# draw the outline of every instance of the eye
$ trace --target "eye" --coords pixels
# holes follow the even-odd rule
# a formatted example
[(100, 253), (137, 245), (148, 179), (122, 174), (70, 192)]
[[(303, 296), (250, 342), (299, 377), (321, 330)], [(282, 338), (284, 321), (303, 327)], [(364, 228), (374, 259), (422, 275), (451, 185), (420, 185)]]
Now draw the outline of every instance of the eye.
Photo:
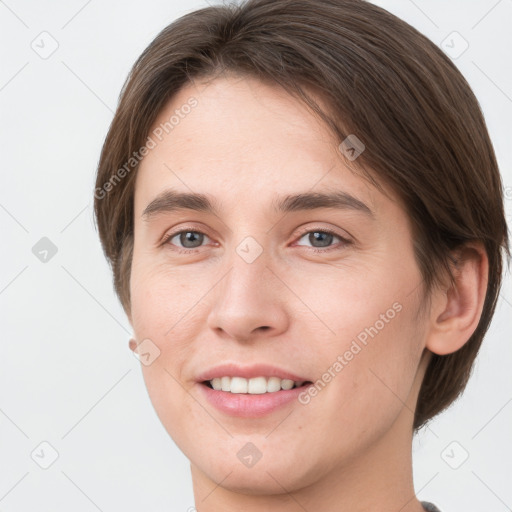
[(326, 229), (315, 229), (304, 232), (301, 236), (299, 240), (300, 240), (306, 237), (307, 241), (311, 243), (311, 247), (317, 252), (325, 252), (332, 249), (336, 249), (336, 246), (332, 246), (333, 239), (337, 239), (341, 241), (341, 247), (337, 247), (342, 248), (347, 245), (351, 243), (349, 240), (337, 234), (333, 231)]
[[(194, 249), (201, 247), (203, 240), (204, 242), (205, 237), (209, 239), (207, 235), (199, 231), (193, 230), (183, 230), (178, 232), (167, 235), (161, 244), (166, 244), (173, 245), (177, 246), (176, 250), (181, 253), (188, 252), (194, 252)], [(181, 249), (185, 249), (180, 251), (180, 245), (177, 244), (181, 244)], [(177, 240), (173, 242), (174, 238)]]
[[(350, 244), (351, 241), (336, 233), (328, 229), (312, 229), (305, 231), (300, 236), (299, 241), (307, 237), (307, 240), (310, 244), (311, 249), (315, 252), (325, 252), (335, 249), (341, 249)], [(209, 238), (206, 234), (197, 230), (185, 229), (177, 232), (171, 233), (164, 238), (162, 245), (170, 245), (172, 249), (180, 253), (191, 253), (196, 252), (202, 246), (204, 241)], [(340, 241), (337, 245), (332, 245), (335, 238)]]

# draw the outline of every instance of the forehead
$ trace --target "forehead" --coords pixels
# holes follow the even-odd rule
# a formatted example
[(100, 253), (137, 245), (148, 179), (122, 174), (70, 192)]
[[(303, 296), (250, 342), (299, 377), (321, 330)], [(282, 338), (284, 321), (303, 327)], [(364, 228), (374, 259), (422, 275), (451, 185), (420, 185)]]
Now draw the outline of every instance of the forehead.
[[(215, 197), (229, 197), (233, 203), (247, 205), (269, 201), (269, 206), (274, 207), (277, 192), (290, 195), (299, 192), (325, 192), (331, 190), (342, 190), (363, 201), (373, 209), (378, 209), (380, 193), (344, 159), (339, 150), (339, 142), (320, 119), (309, 110), (305, 104), (279, 87), (270, 85), (249, 77), (225, 76), (211, 80), (187, 84), (162, 109), (150, 131), (154, 146), (143, 159), (138, 170), (136, 182), (136, 210), (140, 214), (149, 201), (166, 187), (193, 193), (208, 193)], [(322, 107), (322, 98), (314, 97)]]

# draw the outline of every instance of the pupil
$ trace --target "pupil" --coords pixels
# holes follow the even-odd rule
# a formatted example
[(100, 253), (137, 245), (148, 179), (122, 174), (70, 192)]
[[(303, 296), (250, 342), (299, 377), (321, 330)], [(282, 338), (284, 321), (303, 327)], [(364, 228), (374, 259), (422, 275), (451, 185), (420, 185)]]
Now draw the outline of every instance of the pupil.
[[(322, 238), (324, 237), (323, 244), (315, 247), (324, 247), (329, 246), (332, 241), (331, 238), (332, 240), (333, 235), (328, 233), (318, 232), (312, 232), (310, 235), (310, 242), (314, 245), (313, 241), (318, 241), (322, 242)], [(326, 240), (325, 238), (326, 236), (327, 238)], [(326, 242), (327, 239), (327, 243)]]
[[(201, 241), (202, 241), (200, 237), (204, 235), (194, 232), (184, 232), (186, 233), (182, 233), (180, 237), (180, 241), (184, 247), (189, 248), (195, 248), (201, 245)], [(197, 242), (198, 238), (199, 240), (199, 244), (197, 245), (191, 245), (193, 246), (186, 245), (190, 242), (194, 243), (195, 240)]]

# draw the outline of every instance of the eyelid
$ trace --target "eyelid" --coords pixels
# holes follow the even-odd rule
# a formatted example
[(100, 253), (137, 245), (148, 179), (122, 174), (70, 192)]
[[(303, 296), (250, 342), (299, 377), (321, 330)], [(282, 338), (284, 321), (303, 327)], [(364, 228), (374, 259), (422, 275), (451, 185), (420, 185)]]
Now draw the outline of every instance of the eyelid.
[(335, 235), (343, 239), (348, 239), (350, 236), (347, 232), (345, 236), (343, 234), (339, 233), (339, 231), (334, 228), (327, 227), (323, 226), (304, 226), (306, 227), (300, 229), (299, 236), (302, 236), (307, 233), (312, 232), (318, 231), (320, 232), (324, 232)]
[(335, 236), (339, 238), (343, 242), (347, 243), (347, 244), (355, 242), (353, 237), (345, 231), (342, 232), (346, 234), (343, 234), (339, 232), (340, 231), (333, 228), (321, 226), (305, 226), (300, 232), (297, 238), (299, 239), (308, 233), (313, 233), (319, 231), (323, 233), (327, 233)]

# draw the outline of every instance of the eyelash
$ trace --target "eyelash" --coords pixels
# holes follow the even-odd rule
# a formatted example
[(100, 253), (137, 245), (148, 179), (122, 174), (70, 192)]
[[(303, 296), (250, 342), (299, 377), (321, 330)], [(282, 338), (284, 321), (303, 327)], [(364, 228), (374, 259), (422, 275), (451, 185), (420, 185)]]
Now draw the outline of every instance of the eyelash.
[[(188, 229), (186, 228), (169, 234), (165, 236), (162, 242), (162, 245), (169, 245), (171, 249), (179, 254), (193, 254), (199, 252), (201, 248), (186, 249), (175, 248), (169, 243), (172, 238), (183, 233), (191, 232), (204, 235), (208, 237), (209, 236), (205, 233), (196, 229)], [(299, 240), (304, 237), (304, 235), (317, 232), (332, 235), (338, 238), (345, 247), (352, 244), (353, 242), (343, 237), (334, 231), (327, 228), (323, 228), (321, 229), (309, 229), (302, 231), (298, 238)], [(310, 251), (317, 253), (325, 253), (332, 250), (341, 249), (342, 247), (331, 246), (324, 249), (312, 247), (309, 248)]]

